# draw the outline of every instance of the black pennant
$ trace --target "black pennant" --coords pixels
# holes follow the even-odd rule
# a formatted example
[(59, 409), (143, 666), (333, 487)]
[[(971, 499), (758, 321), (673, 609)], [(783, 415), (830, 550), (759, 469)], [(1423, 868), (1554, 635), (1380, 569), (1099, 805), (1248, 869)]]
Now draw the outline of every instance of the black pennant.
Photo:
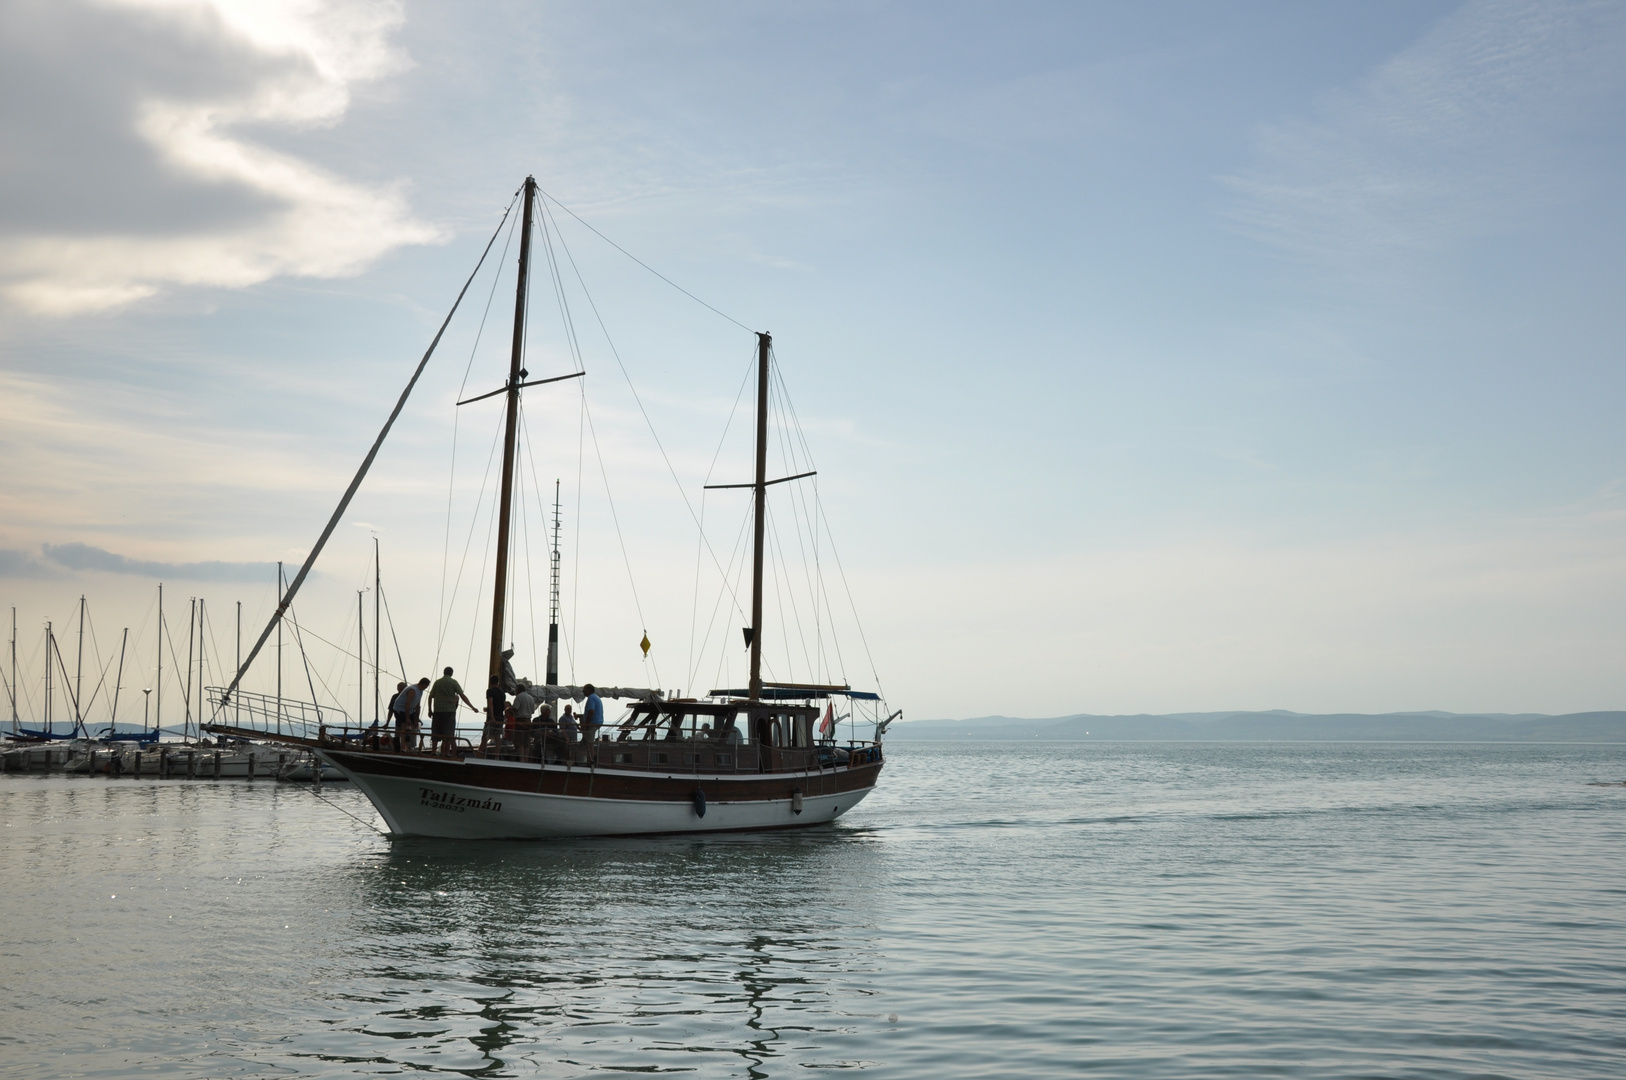
[(754, 628), (750, 627), (743, 627), (742, 631), (744, 638), (746, 649), (751, 646), (754, 636)]

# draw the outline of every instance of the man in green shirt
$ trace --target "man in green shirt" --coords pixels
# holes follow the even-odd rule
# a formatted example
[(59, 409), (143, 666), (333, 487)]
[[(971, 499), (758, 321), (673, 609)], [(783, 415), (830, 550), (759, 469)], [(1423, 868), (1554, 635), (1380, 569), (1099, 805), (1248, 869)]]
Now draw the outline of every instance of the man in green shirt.
[(434, 683), (429, 692), (432, 721), (432, 737), (436, 751), (448, 757), (455, 756), (455, 730), (456, 712), (460, 700), (471, 709), (475, 709), (460, 685), (453, 677), (453, 668), (449, 666), (444, 669), (444, 675)]

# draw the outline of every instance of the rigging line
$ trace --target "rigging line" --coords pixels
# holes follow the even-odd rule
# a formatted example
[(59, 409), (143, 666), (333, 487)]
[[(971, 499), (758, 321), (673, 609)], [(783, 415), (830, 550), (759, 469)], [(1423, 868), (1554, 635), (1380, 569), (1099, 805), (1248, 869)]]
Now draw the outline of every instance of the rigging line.
[(757, 367), (756, 349), (753, 347), (750, 360), (745, 366), (745, 370), (728, 418), (709, 466), (705, 478), (707, 482), (713, 477), (716, 464), (725, 443), (733, 420), (736, 414), (745, 389)]
[(484, 494), (490, 481), (491, 473), (499, 439), (503, 428), (499, 425), (494, 429), (493, 440), (488, 455), (488, 461), (470, 520), (469, 530), (457, 576), (454, 581), (450, 603), (443, 615), (436, 646), (434, 666), (438, 669), (446, 636), (450, 623), (450, 609), (454, 608), (475, 530), (483, 504)]
[[(797, 544), (802, 543), (802, 528), (799, 523), (804, 519), (813, 540), (813, 574), (808, 581), (808, 590), (813, 598), (813, 620), (815, 624), (815, 643), (822, 665), (824, 657), (823, 609), (819, 603), (823, 589), (823, 566), (820, 562), (820, 538), (818, 523), (809, 506), (806, 493), (797, 484), (797, 490), (792, 490), (792, 510), (798, 513)], [(785, 384), (784, 373), (775, 367), (776, 381), (780, 402), (790, 420), (789, 429), (782, 429), (787, 437), (793, 432), (802, 446), (802, 454), (807, 468), (813, 468), (813, 452), (806, 442), (806, 432), (790, 398), (790, 389)], [(818, 477), (813, 477), (813, 497), (818, 505)], [(802, 547), (803, 576), (806, 576), (806, 548)], [(795, 445), (792, 441), (791, 453), (795, 456)]]
[[(500, 516), (501, 491), (500, 486), (494, 493), (493, 501), (488, 520), (488, 528), (487, 539), (483, 547), (482, 561), (476, 587), (475, 615), (477, 624), (480, 604), (479, 597), (484, 585), (484, 574), (493, 552), (492, 536), (496, 529)], [(471, 622), (471, 631), (465, 665), (466, 670), (474, 671), (472, 657), (479, 634)]]
[[(86, 610), (86, 619), (92, 642), (93, 652), (93, 663), (98, 665), (102, 663), (99, 650), (99, 644), (95, 630), (93, 619), (89, 617), (87, 604)], [(82, 716), (88, 716), (90, 709), (90, 702), (94, 701), (100, 686), (100, 681), (97, 688), (85, 705), (82, 711)], [(102, 667), (102, 681), (105, 681), (105, 667)]]
[[(578, 463), (577, 498), (575, 520), (575, 542), (573, 547), (572, 594), (571, 628), (570, 642), (576, 642), (579, 614), (579, 600), (581, 536), (582, 513), (585, 423), (586, 411), (585, 385), (580, 385), (580, 407), (578, 421)], [(567, 657), (571, 674), (571, 685), (577, 685), (573, 645), (567, 642)]]
[(768, 524), (769, 540), (774, 559), (773, 565), (775, 589), (775, 598), (778, 603), (784, 654), (786, 661), (789, 681), (796, 681), (790, 636), (785, 626), (785, 608), (788, 601), (793, 622), (798, 628), (798, 637), (801, 643), (805, 660), (810, 659), (796, 603), (793, 583), (789, 580), (790, 568), (784, 557), (778, 533), (770, 508), (768, 514)]
[[(698, 595), (705, 544), (704, 520), (707, 506), (706, 486), (712, 477), (745, 388), (749, 382), (756, 359), (753, 354), (752, 362), (747, 364), (718, 444), (707, 470), (701, 491), (701, 506), (698, 525), (696, 568), (691, 611), (690, 656), (686, 674), (692, 686), (697, 668), (695, 656), (695, 622), (698, 612)], [(700, 656), (704, 655), (705, 641), (701, 641)], [(716, 618), (716, 605), (714, 605), (712, 620)], [(709, 640), (710, 621), (705, 639)]]
[[(802, 511), (805, 507), (805, 499), (799, 498), (801, 485), (791, 485), (790, 496), (794, 527), (803, 569), (803, 577), (809, 589), (810, 597), (814, 597), (812, 582), (807, 571), (808, 563), (806, 546), (803, 542), (802, 524), (803, 520)], [(801, 467), (796, 457), (786, 426), (782, 422), (778, 428), (782, 459), (787, 468), (787, 476), (799, 471)], [(776, 400), (783, 408), (788, 397), (781, 380), (771, 380), (770, 386), (776, 389)], [(807, 464), (811, 468), (811, 460)]]
[(393, 618), (388, 605), (387, 594), (380, 583), (379, 592), (384, 608), (387, 622), (391, 631), (392, 642), (394, 645), (400, 667), (400, 681), (407, 681), (405, 665), (399, 647), (398, 639), (393, 624)]
[[(747, 507), (742, 516), (741, 524), (729, 563), (729, 569), (742, 578), (746, 569), (745, 548), (745, 539), (752, 521), (754, 507)], [(717, 676), (714, 686), (726, 686), (728, 683), (722, 681), (724, 668), (732, 651), (729, 646), (729, 635), (725, 629), (720, 643)], [(712, 617), (709, 622), (705, 642), (709, 642), (711, 627), (715, 622), (728, 582), (725, 580), (714, 605)], [(739, 556), (738, 569), (735, 571), (735, 556)], [(703, 658), (704, 643), (701, 650)]]
[[(356, 659), (366, 659), (348, 651), (347, 647), (333, 642), (314, 631), (306, 630), (317, 641), (331, 648), (338, 654), (336, 662), (347, 665), (349, 660)], [(324, 687), (335, 700), (339, 700), (332, 692), (326, 680), (318, 673), (317, 677), (318, 681), (322, 681)], [(341, 632), (341, 636), (347, 636), (348, 628), (348, 622)]]
[(598, 230), (546, 191), (538, 187), (538, 191), (548, 200), (552, 202), (617, 250), (660, 279), (709, 310), (744, 330), (754, 332), (751, 328), (723, 312), (677, 284), (642, 261)]
[[(726, 589), (726, 582), (719, 588), (698, 653), (699, 658), (688, 673), (690, 683), (694, 683), (699, 664), (703, 661), (713, 628), (716, 624)], [(746, 536), (750, 525), (753, 508), (748, 505), (742, 517), (728, 565), (730, 572), (734, 568), (736, 559), (741, 556)], [(725, 630), (721, 647), (724, 653), (728, 652), (728, 635)]]
[[(151, 616), (153, 607), (156, 602), (156, 596), (149, 599), (148, 605), (137, 628), (137, 636), (131, 646), (136, 655), (140, 655), (145, 641), (144, 635), (148, 620)], [(145, 671), (144, 666), (140, 669)]]
[[(276, 613), (267, 625), (221, 696), (222, 708), (272, 633), (283, 611), (288, 608), (365, 478), (383, 443), (400, 414), (462, 301), (502, 229), (503, 222), (499, 222), (474, 269), (460, 291), (453, 305), (417, 366), (331, 517), (281, 601)], [(513, 202), (503, 216), (506, 222)]]
[[(561, 237), (561, 244), (598, 324), (633, 396), (682, 498), (692, 520), (699, 526), (699, 520), (687, 493), (674, 468), (640, 396), (599, 312), (568, 246)], [(732, 597), (743, 618), (744, 613), (736, 595)], [(714, 563), (718, 562), (716, 555), (712, 552)], [(711, 546), (707, 543), (708, 552)]]
[[(348, 816), (380, 835), (387, 836), (390, 835), (383, 830), (378, 829), (373, 823), (365, 820), (345, 809), (319, 793), (314, 786), (307, 789), (320, 801)], [(313, 759), (313, 768), (319, 770), (323, 767), (321, 761)]]
[[(789, 393), (782, 369), (775, 363), (773, 370), (780, 388), (785, 409), (797, 438), (801, 445), (808, 469), (814, 467), (814, 458), (806, 438), (806, 433)], [(818, 596), (823, 595), (826, 609), (833, 613), (824, 584), (820, 556), (820, 532), (817, 519), (809, 521), (813, 540), (818, 591), (815, 595), (816, 619), (817, 615)], [(816, 476), (813, 481), (814, 487), (814, 509), (819, 518), (823, 517), (822, 500), (819, 494), (818, 482)], [(836, 647), (839, 663), (845, 664), (840, 658), (839, 639), (832, 624), (832, 644)], [(820, 632), (819, 641), (821, 656), (823, 640)], [(770, 345), (770, 352), (776, 355), (776, 351)], [(804, 496), (803, 509), (807, 509)], [(854, 608), (855, 623), (858, 617)], [(834, 541), (831, 534), (832, 550)], [(862, 635), (861, 623), (859, 628)]]
[(70, 688), (71, 676), (67, 673), (58, 640), (53, 650), (57, 660), (57, 665), (62, 677), (62, 686), (66, 702), (74, 706), (74, 721), (69, 733), (82, 727), (82, 713), (79, 707), (77, 696)]
[[(587, 428), (595, 447), (595, 453), (605, 487), (606, 495), (627, 572), (630, 587), (643, 632), (647, 635), (647, 622), (642, 611), (629, 556), (621, 529), (600, 447), (596, 435), (596, 430), (591, 419), (590, 409), (585, 409)], [(659, 684), (658, 663), (654, 663), (656, 680)]]
[[(37, 725), (43, 722), (41, 718), (42, 712), (35, 705), (29, 689), (34, 681), (32, 677), (19, 678), (19, 685), (23, 693), (29, 716), (34, 718), (32, 722)], [(37, 669), (40, 649), (44, 648), (43, 626), (41, 626), (42, 633), (36, 645), (22, 655), (21, 666), (24, 671), (31, 672)]]
[[(773, 514), (769, 505), (767, 522), (773, 550), (777, 557), (775, 567), (776, 599), (779, 598), (780, 567), (788, 578), (790, 570), (788, 562), (785, 557)], [(813, 668), (795, 598), (793, 584), (787, 579), (784, 584), (793, 619), (798, 628), (798, 637), (802, 646), (805, 660), (811, 672)], [(783, 640), (789, 645), (789, 638), (783, 627), (783, 601), (781, 601), (781, 616)], [(788, 663), (789, 657), (789, 650), (787, 646), (786, 653)]]
[(824, 517), (821, 509), (821, 517), (826, 533), (830, 539), (830, 549), (837, 566), (862, 643), (875, 681), (877, 694), (878, 692), (884, 700), (885, 696), (867, 639), (839, 554), (827, 517)]
[[(448, 493), (445, 530), (443, 540), (443, 561), (440, 585), (438, 620), (443, 627), (446, 621), (446, 577), (449, 555), (449, 544), (455, 483), (455, 475), (461, 411), (454, 409), (454, 426), (452, 436), (452, 451), (448, 479)], [(506, 258), (519, 219), (514, 219), (509, 228), (503, 251), (497, 263), (497, 267), (470, 354), (456, 400), (462, 399), (493, 300), (497, 286), (501, 279), (501, 268)], [(439, 641), (434, 662), (439, 662)], [(509, 212), (513, 204), (511, 199)]]
[[(524, 437), (523, 441), (533, 480), (533, 490), (544, 525), (544, 536), (546, 540), (548, 533), (547, 524), (548, 520), (547, 507), (542, 501), (543, 493), (543, 486), (535, 483), (536, 477), (540, 475), (535, 465), (533, 449), (525, 419), (522, 401), (520, 418)], [(535, 626), (534, 582), (529, 578), (529, 560), (527, 566), (528, 573), (527, 578), (531, 585), (529, 600), (531, 608), (533, 667), (533, 672), (538, 670), (535, 653), (537, 637)], [(551, 587), (551, 547), (550, 549), (550, 589)]]
[[(321, 715), (321, 706), (317, 697), (312, 672), (307, 653), (303, 645), (301, 628), (293, 609), (290, 604), (287, 609), (304, 670), (307, 676), (307, 681), (312, 697), (312, 703), (316, 710), (319, 724)], [(323, 686), (333, 700), (337, 700), (324, 680)], [(340, 706), (333, 709), (342, 716), (348, 716)]]
[[(726, 686), (733, 682), (732, 677), (724, 679), (723, 674), (725, 670), (732, 672), (732, 666), (728, 659), (735, 654), (727, 645), (727, 638), (725, 634), (723, 646), (719, 653), (718, 674), (720, 681), (713, 685)], [(744, 578), (748, 572), (749, 560), (744, 557), (744, 532), (742, 526), (741, 543), (741, 556), (736, 573), (738, 577)], [(749, 525), (752, 519), (752, 510), (747, 510), (744, 519), (745, 525)], [(771, 669), (771, 658), (763, 657), (763, 663)]]
[(88, 717), (90, 709), (104, 687), (107, 670), (114, 664), (114, 657), (110, 656), (105, 664), (100, 669), (97, 685), (94, 689), (92, 694), (86, 702), (82, 711), (82, 715)]
[(551, 218), (544, 203), (539, 217), (543, 246), (550, 270), (550, 280), (553, 285), (567, 342), (578, 370), (584, 370), (585, 366), (572, 314), (569, 309), (564, 280), (553, 246), (552, 237), (557, 228), (556, 222), (549, 228)]
[(836, 666), (841, 672), (841, 682), (847, 683), (847, 657), (841, 654), (841, 641), (834, 628), (834, 620), (836, 620), (836, 604), (829, 602), (829, 588), (820, 577), (820, 589), (824, 596), (824, 606), (831, 614), (831, 634), (829, 634), (829, 644), (836, 649)]
[[(686, 677), (686, 685), (693, 687), (696, 621), (698, 614), (698, 595), (704, 551), (702, 541), (697, 537), (696, 567), (693, 584), (691, 607), (691, 620), (688, 659), (685, 667)], [(706, 509), (706, 496), (703, 488), (700, 503), (700, 536), (704, 536), (704, 520)]]
[[(532, 671), (536, 670), (535, 655), (534, 583), (530, 554), (528, 520), (528, 506), (524, 497), (525, 474), (516, 455), (516, 466), (514, 472), (515, 491), (514, 501), (518, 509), (520, 541), (518, 554), (522, 557), (531, 627)], [(515, 598), (518, 591), (518, 571), (512, 574), (505, 611), (517, 611)], [(517, 408), (518, 415), (519, 441), (523, 444), (525, 435), (525, 422), (522, 401)], [(511, 632), (510, 648), (518, 648)]]

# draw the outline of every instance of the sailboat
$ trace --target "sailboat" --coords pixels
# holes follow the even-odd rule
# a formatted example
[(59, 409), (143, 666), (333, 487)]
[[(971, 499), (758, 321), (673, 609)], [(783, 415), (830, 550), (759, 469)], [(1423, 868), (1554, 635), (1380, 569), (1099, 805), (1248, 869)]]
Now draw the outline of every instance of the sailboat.
[[(749, 649), (748, 686), (715, 689), (703, 697), (668, 699), (661, 691), (607, 690), (604, 695), (634, 699), (625, 717), (588, 742), (555, 731), (528, 745), (465, 747), (447, 756), (323, 726), (312, 738), (287, 736), (354, 781), (395, 835), (469, 839), (541, 838), (783, 829), (831, 824), (873, 792), (885, 763), (881, 739), (890, 721), (879, 694), (840, 684), (782, 683), (763, 679), (763, 582), (767, 488), (802, 476), (767, 477), (771, 335), (756, 333), (755, 478), (748, 483), (711, 486), (751, 489), (754, 497), (751, 626), (743, 628)], [(507, 381), (501, 389), (506, 406), (488, 671), (501, 681), (520, 400), (523, 388), (575, 376), (529, 381), (523, 358), (536, 181), (525, 179), (513, 335)], [(331, 520), (280, 603), (277, 612), (220, 700), (224, 707), (337, 524), (444, 331), (444, 322)], [(833, 698), (867, 704), (876, 719), (872, 738), (838, 744), (832, 735)], [(545, 697), (580, 699), (584, 687), (542, 686)], [(211, 724), (209, 730), (271, 738), (267, 733)], [(549, 683), (558, 678), (550, 632)]]

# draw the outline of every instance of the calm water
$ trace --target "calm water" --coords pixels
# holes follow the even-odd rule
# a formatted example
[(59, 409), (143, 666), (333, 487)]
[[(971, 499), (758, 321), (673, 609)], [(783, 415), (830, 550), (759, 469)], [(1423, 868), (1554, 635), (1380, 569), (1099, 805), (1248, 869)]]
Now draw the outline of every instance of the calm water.
[[(0, 1072), (9, 1077), (376, 1075), (574, 1076), (677, 1072), (707, 1077), (808, 1075), (804, 1069), (861, 1069), (883, 1077), (1119, 1076), (1124, 1077), (1622, 1077), (1626, 1068), (1626, 788), (1588, 785), (1626, 779), (1626, 747), (1467, 745), (895, 744), (881, 791), (836, 827), (796, 835), (532, 844), (390, 841), (299, 788), (266, 784), (0, 777)], [(371, 820), (360, 796), (329, 785), (332, 802)]]

